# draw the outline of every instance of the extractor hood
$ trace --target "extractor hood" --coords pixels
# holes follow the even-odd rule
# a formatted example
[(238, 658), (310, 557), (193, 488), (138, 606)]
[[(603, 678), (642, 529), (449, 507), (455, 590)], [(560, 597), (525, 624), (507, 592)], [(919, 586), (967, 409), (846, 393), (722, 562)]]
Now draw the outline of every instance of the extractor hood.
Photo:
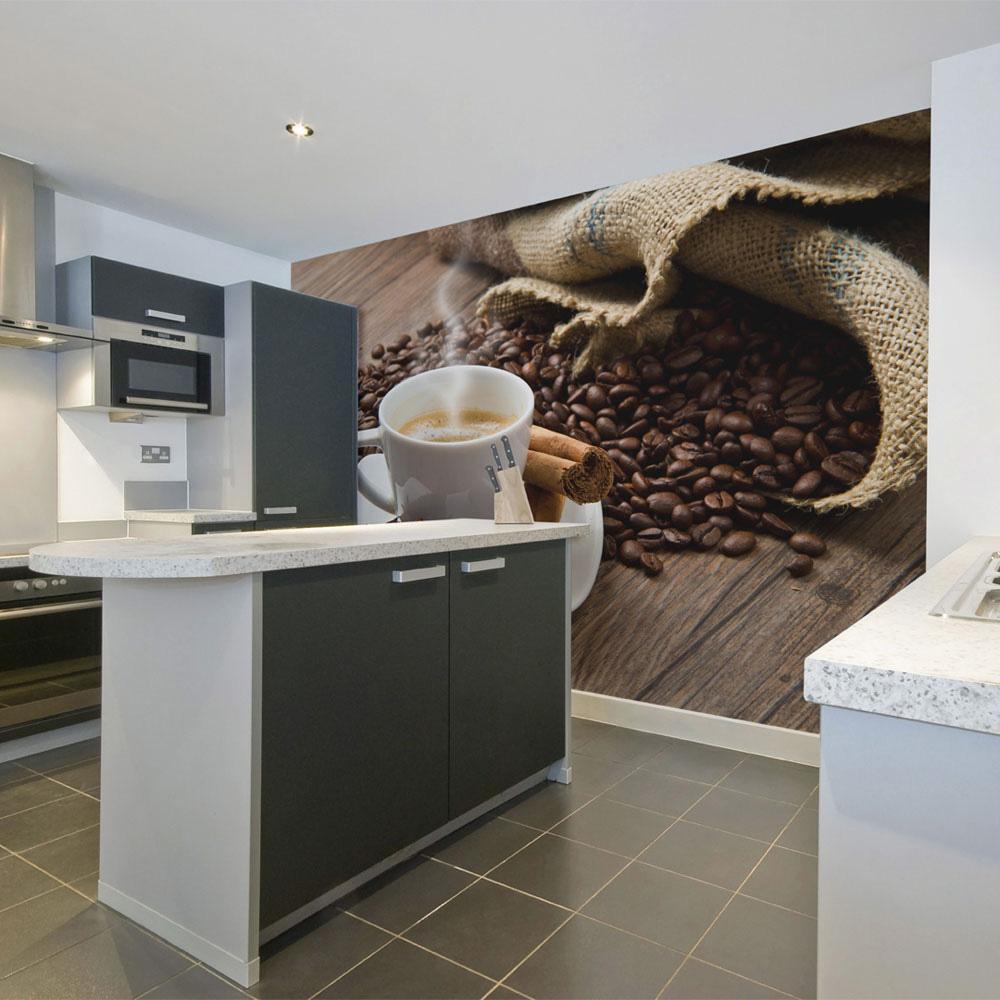
[(93, 336), (91, 331), (61, 325), (37, 319), (36, 302), (36, 250), (34, 173), (31, 164), (0, 154), (0, 346), (48, 351), (57, 351), (90, 346)]

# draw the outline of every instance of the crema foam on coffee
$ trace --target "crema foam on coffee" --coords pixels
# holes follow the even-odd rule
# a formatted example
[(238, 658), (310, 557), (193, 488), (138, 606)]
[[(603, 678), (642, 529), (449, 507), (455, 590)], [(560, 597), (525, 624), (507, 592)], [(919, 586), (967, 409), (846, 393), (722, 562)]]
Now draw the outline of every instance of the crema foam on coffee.
[(426, 412), (406, 422), (400, 429), (401, 434), (419, 440), (431, 442), (461, 442), (489, 436), (495, 436), (515, 421), (516, 417), (489, 410), (473, 408), (455, 410), (443, 409)]

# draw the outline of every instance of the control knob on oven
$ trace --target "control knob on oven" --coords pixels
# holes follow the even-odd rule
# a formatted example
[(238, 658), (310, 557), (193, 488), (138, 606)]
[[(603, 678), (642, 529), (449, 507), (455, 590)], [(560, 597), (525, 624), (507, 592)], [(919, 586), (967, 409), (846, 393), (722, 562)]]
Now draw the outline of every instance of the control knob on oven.
[(28, 581), (22, 580), (18, 580), (13, 583), (13, 589), (18, 592), (23, 592), (29, 589), (29, 585)]
[(47, 580), (41, 579), (36, 579), (32, 581), (32, 586), (37, 590), (43, 590), (47, 588), (48, 584)]

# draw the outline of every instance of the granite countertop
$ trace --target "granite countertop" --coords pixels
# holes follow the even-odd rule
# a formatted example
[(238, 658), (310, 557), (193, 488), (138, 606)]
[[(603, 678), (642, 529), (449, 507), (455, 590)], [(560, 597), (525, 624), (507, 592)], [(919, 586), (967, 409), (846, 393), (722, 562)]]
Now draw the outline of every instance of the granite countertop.
[(257, 517), (256, 512), (248, 511), (186, 508), (182, 509), (127, 510), (123, 514), (126, 520), (137, 521), (194, 524), (217, 523), (238, 523), (255, 521)]
[(1000, 548), (999, 537), (977, 536), (932, 567), (925, 574), (809, 656), (805, 662), (804, 698), (815, 703), (1000, 735), (1000, 623), (937, 617), (928, 613), (975, 561)]
[(0, 554), (0, 569), (28, 567), (29, 563), (29, 556), (25, 553), (17, 554)]
[(447, 520), (214, 534), (165, 540), (147, 540), (130, 538), (54, 543), (30, 549), (30, 567), (38, 572), (119, 579), (188, 578), (213, 577), (445, 552), (454, 550), (485, 548), (575, 537), (591, 529), (583, 523), (538, 523), (530, 525), (496, 525), (492, 520), (456, 519)]

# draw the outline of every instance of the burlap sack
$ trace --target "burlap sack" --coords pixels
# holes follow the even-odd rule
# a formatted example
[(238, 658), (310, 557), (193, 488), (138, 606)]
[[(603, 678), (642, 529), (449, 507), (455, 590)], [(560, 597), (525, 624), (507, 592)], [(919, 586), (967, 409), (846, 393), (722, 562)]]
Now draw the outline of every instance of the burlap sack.
[[(805, 206), (848, 204), (922, 189), (928, 181), (927, 115), (922, 114), (770, 152), (766, 171), (723, 162), (677, 171), (564, 200), (440, 229), (431, 234), (432, 243), (445, 258), (483, 261), (512, 277), (485, 293), (479, 312), (501, 322), (554, 306), (573, 314), (553, 332), (554, 344), (577, 351), (581, 364), (599, 362), (662, 340), (672, 328), (673, 311), (665, 309), (680, 285), (674, 264), (847, 331), (866, 347), (880, 391), (884, 428), (871, 467), (862, 481), (840, 495), (805, 502), (818, 511), (868, 504), (886, 491), (908, 486), (926, 464), (927, 285), (919, 273), (889, 249), (801, 213), (782, 212), (772, 204), (783, 199)], [(644, 282), (638, 285), (621, 274), (641, 266)]]

